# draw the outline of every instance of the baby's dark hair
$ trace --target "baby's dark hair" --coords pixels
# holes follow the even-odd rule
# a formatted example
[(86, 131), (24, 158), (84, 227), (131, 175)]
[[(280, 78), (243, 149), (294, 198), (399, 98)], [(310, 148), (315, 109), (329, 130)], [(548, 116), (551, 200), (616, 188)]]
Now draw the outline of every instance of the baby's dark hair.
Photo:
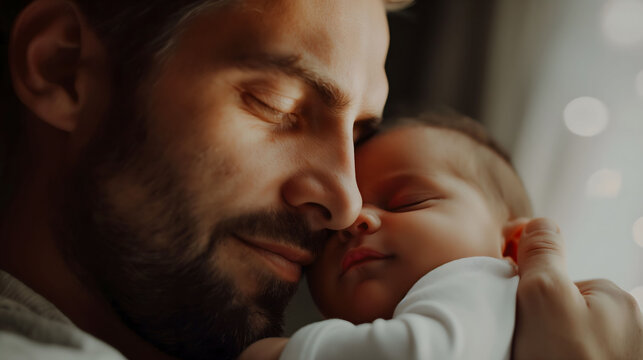
[[(448, 142), (459, 147), (464, 146), (470, 146), (470, 151), (464, 152), (465, 156), (457, 156), (457, 152), (450, 152), (454, 155), (448, 155), (454, 172), (462, 179), (477, 187), (495, 206), (492, 208), (500, 210), (498, 215), (509, 220), (521, 217), (532, 217), (533, 213), (530, 199), (525, 188), (512, 163), (509, 153), (493, 139), (482, 125), (470, 118), (452, 111), (425, 113), (415, 117), (401, 118), (385, 122), (375, 135), (375, 137), (402, 127), (417, 126), (425, 126), (448, 131), (444, 136), (454, 135), (454, 141)], [(469, 140), (465, 142), (459, 142), (456, 137)]]

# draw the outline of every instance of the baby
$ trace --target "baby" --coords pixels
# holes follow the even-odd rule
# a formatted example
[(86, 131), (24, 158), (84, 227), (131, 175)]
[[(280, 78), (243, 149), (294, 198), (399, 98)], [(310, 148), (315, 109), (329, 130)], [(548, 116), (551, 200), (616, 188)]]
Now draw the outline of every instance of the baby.
[(356, 150), (356, 175), (364, 206), (355, 224), (332, 237), (307, 273), (311, 294), (327, 320), (311, 324), (297, 331), (291, 339), (264, 339), (247, 349), (241, 358), (322, 359), (506, 359), (510, 357), (515, 314), (515, 295), (518, 282), (514, 251), (522, 229), (518, 227), (507, 229), (504, 225), (512, 219), (531, 216), (530, 202), (522, 183), (505, 155), (477, 122), (459, 116), (434, 114), (407, 120), (383, 131)]

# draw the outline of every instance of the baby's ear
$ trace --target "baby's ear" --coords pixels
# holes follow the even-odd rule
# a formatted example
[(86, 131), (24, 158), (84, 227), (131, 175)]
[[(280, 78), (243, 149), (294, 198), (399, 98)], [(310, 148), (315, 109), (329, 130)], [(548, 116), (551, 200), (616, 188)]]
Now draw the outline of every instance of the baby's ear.
[(503, 249), (503, 257), (510, 257), (517, 265), (517, 255), (518, 245), (524, 228), (528, 220), (529, 219), (524, 219), (520, 219), (512, 220), (505, 225), (503, 229), (504, 244)]

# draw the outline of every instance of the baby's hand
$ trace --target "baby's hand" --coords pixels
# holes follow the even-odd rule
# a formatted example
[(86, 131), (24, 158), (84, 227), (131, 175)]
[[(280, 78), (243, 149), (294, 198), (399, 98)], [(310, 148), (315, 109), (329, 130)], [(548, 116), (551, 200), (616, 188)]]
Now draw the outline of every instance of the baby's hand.
[(265, 338), (252, 344), (242, 352), (238, 359), (239, 360), (278, 360), (289, 339), (290, 338), (278, 338), (275, 337), (271, 338)]
[(526, 218), (519, 218), (511, 221), (504, 225), (503, 231), (503, 235), (505, 239), (505, 245), (503, 249), (503, 257), (508, 260), (512, 261), (514, 265), (518, 263), (517, 258), (519, 244), (522, 233), (524, 228), (530, 219)]

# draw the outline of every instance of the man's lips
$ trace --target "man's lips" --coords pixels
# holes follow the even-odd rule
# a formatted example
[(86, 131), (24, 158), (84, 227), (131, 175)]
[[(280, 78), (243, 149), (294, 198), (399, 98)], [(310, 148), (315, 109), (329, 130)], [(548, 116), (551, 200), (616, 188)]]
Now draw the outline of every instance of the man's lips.
[(292, 282), (297, 282), (301, 276), (301, 267), (311, 264), (315, 258), (309, 251), (279, 242), (272, 239), (267, 239), (259, 237), (244, 237), (234, 234), (234, 237), (238, 239), (241, 243), (247, 246), (256, 252), (264, 258), (269, 266), (278, 276), (287, 281)]
[(379, 252), (375, 250), (365, 247), (357, 247), (359, 248), (354, 248), (347, 251), (342, 260), (341, 265), (342, 270), (341, 275), (343, 275), (351, 268), (366, 262), (376, 260), (388, 259), (394, 257), (391, 255), (386, 255)]

